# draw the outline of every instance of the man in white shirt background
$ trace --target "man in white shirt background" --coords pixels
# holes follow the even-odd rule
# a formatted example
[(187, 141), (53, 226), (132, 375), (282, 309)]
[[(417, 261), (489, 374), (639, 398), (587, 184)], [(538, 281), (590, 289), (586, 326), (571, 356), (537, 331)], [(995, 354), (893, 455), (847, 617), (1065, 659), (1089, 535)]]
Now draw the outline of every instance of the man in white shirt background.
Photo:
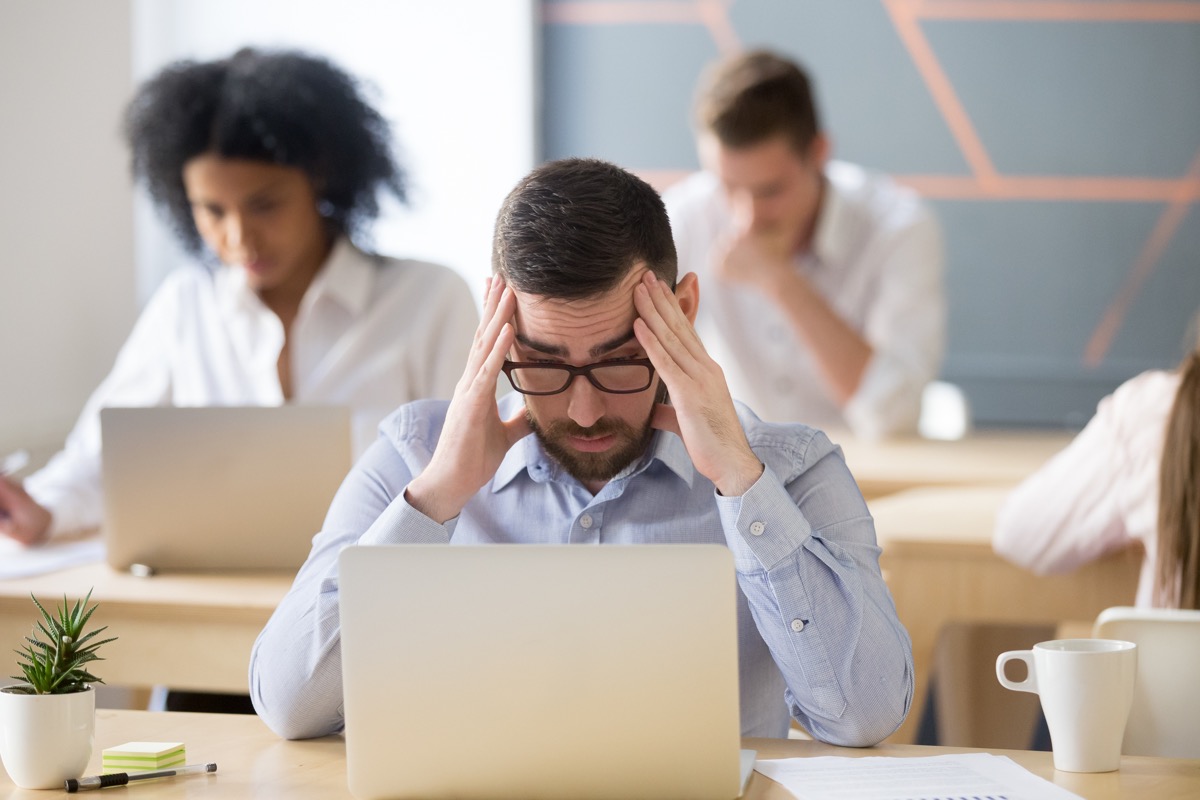
[(820, 125), (809, 79), (798, 65), (772, 52), (754, 51), (722, 61), (706, 74), (696, 95), (697, 142), (704, 170), (673, 187), (664, 196), (670, 214), (682, 272), (695, 271), (710, 288), (696, 324), (725, 372), (734, 396), (756, 408), (765, 420), (802, 422), (871, 438), (916, 431), (923, 388), (937, 375), (944, 348), (943, 245), (935, 219), (914, 193), (852, 164), (830, 160), (831, 142)]

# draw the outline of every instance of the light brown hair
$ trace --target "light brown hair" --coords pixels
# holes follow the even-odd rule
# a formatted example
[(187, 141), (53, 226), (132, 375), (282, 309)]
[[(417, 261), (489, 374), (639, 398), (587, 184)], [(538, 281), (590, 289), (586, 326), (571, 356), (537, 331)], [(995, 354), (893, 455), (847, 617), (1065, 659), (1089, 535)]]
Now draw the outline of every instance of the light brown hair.
[(724, 147), (741, 148), (753, 145), (780, 134), (786, 135), (798, 154), (805, 154), (821, 130), (810, 80), (803, 69), (793, 61), (766, 50), (755, 50), (720, 62), (705, 73), (697, 90), (695, 109), (696, 123), (701, 130), (713, 133)]
[(1160, 472), (1158, 526), (1158, 557), (1154, 593), (1156, 603), (1165, 606), (1193, 609), (1200, 608), (1200, 348), (1190, 354), (1179, 367), (1180, 382), (1166, 427)]

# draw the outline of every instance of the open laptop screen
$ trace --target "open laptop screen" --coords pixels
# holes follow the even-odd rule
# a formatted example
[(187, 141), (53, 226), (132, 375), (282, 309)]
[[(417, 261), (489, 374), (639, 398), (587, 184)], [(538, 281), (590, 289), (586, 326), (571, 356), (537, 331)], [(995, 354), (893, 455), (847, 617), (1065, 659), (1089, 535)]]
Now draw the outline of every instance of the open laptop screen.
[(345, 407), (288, 405), (277, 407), (169, 407), (105, 408), (101, 410), (102, 475), (105, 509), (104, 533), (108, 563), (119, 570), (138, 564), (154, 569), (274, 569), (295, 571), (304, 561), (334, 495), (351, 466), (350, 414)]
[(396, 546), (347, 547), (340, 556), (341, 625), (348, 775), (351, 792), (361, 798), (679, 798), (729, 800), (739, 793), (739, 723), (734, 566), (729, 550), (715, 545), (571, 546)]

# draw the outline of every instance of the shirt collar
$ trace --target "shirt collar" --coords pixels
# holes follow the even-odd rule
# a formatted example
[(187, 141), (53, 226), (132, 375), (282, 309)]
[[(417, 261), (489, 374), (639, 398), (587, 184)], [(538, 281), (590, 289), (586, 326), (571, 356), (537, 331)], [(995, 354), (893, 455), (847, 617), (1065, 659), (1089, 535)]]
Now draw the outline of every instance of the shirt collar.
[[(523, 472), (527, 472), (534, 482), (543, 483), (558, 480), (563, 474), (562, 468), (544, 451), (536, 434), (530, 434), (509, 449), (496, 472), (492, 485), (492, 492), (496, 493), (505, 487)], [(691, 487), (695, 476), (695, 468), (680, 438), (672, 433), (657, 431), (652, 438), (648, 452), (612, 479), (616, 481), (630, 478), (647, 469), (657, 460)], [(514, 392), (500, 400), (500, 416), (505, 419), (511, 418), (522, 405), (521, 395)]]
[(846, 201), (835, 181), (831, 180), (827, 169), (822, 175), (823, 187), (823, 195), (815, 228), (811, 253), (823, 266), (844, 263), (851, 245), (849, 226), (850, 222)]
[(318, 273), (305, 295), (304, 303), (314, 303), (326, 296), (356, 316), (364, 311), (370, 299), (374, 273), (369, 257), (353, 245), (344, 235), (336, 240), (325, 265)]

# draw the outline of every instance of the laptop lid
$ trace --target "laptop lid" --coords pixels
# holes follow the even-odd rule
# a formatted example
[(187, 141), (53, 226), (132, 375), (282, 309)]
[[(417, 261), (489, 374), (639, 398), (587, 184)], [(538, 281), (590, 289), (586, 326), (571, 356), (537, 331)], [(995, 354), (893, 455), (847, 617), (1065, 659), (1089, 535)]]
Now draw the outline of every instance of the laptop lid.
[(484, 546), (351, 546), (340, 553), (341, 626), (348, 781), (351, 793), (364, 800), (383, 798), (563, 798), (733, 800), (740, 792), (740, 746), (734, 569), (730, 551), (717, 545), (566, 546), (502, 545)]
[(335, 492), (352, 464), (349, 410), (343, 407), (290, 405), (278, 407), (171, 407), (105, 408), (100, 411), (105, 518), (103, 528), (108, 562), (118, 570), (141, 564), (155, 570), (297, 569), (303, 563)]

